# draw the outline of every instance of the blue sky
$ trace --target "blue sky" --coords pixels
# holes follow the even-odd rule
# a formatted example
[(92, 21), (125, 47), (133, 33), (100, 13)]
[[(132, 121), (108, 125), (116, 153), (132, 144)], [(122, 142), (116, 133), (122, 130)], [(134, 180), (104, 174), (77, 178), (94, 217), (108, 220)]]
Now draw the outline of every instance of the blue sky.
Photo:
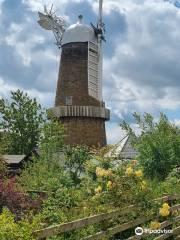
[[(180, 1), (174, 0), (104, 0), (104, 18), (107, 32), (106, 36), (107, 42), (104, 46), (104, 62), (103, 95), (107, 105), (111, 110), (112, 115), (111, 120), (107, 125), (107, 132), (108, 142), (111, 143), (118, 141), (122, 136), (122, 132), (118, 124), (125, 119), (133, 124), (131, 113), (137, 111), (141, 113), (146, 112), (151, 112), (157, 117), (160, 112), (165, 112), (172, 121), (180, 126), (180, 26)], [(8, 98), (10, 90), (14, 90), (18, 88), (28, 92), (33, 97), (37, 97), (43, 106), (50, 107), (54, 105), (55, 92), (59, 65), (60, 53), (54, 44), (53, 35), (49, 32), (44, 31), (37, 25), (37, 11), (43, 9), (43, 4), (51, 4), (52, 1), (57, 9), (57, 14), (65, 17), (69, 24), (76, 22), (77, 16), (83, 14), (87, 25), (91, 22), (97, 23), (98, 0), (28, 0), (0, 0), (0, 96)]]

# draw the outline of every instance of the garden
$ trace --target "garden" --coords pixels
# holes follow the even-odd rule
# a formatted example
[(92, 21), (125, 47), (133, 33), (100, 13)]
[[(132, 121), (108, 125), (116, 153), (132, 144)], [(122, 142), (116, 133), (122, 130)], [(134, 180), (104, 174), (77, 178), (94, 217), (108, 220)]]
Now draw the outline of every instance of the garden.
[[(151, 114), (146, 113), (142, 116), (136, 113), (133, 114), (134, 120), (140, 131), (136, 133), (127, 122), (122, 122), (119, 126), (129, 134), (133, 147), (139, 151), (135, 160), (123, 160), (120, 155), (115, 157), (107, 154), (112, 147), (110, 145), (103, 148), (89, 148), (85, 146), (68, 146), (63, 143), (66, 136), (66, 129), (54, 118), (50, 112), (45, 112), (35, 98), (31, 99), (28, 95), (18, 90), (11, 93), (11, 100), (0, 99), (0, 129), (4, 130), (0, 135), (0, 236), (0, 240), (32, 240), (46, 238), (40, 236), (43, 231), (58, 226), (64, 231), (53, 230), (54, 234), (47, 235), (46, 239), (54, 240), (105, 239), (120, 240), (141, 238), (132, 238), (136, 226), (151, 230), (166, 229), (177, 229), (176, 234), (169, 235), (167, 239), (176, 239), (180, 233), (179, 222), (180, 178), (180, 128), (169, 121), (167, 117), (162, 113), (156, 122)], [(25, 162), (21, 171), (18, 175), (9, 174), (8, 166), (3, 159), (4, 154), (29, 154), (34, 148), (38, 148), (38, 154), (32, 155), (29, 160)], [(66, 223), (76, 222), (81, 219), (85, 227), (71, 227), (70, 231), (64, 230)], [(146, 234), (143, 239), (160, 239), (157, 234)], [(101, 217), (101, 221), (93, 221), (88, 225), (93, 216)], [(122, 231), (111, 231), (106, 229), (117, 229), (118, 225)]]

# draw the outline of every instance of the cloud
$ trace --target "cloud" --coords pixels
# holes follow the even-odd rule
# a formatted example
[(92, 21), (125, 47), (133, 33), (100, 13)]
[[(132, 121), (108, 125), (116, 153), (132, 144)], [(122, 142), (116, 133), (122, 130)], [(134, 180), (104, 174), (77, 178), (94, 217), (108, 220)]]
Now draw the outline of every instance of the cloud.
[[(17, 4), (17, 7), (21, 13), (19, 14), (21, 21), (18, 20), (16, 11), (10, 15), (9, 10), (11, 2), (8, 0), (2, 5), (3, 11), (3, 23), (0, 27), (1, 34), (0, 35), (0, 50), (2, 58), (0, 58), (0, 76), (10, 85), (16, 85), (22, 88), (27, 90), (31, 88), (37, 89), (39, 91), (44, 92), (53, 91), (55, 87), (57, 78), (58, 67), (59, 57), (59, 52), (54, 44), (53, 47), (53, 35), (45, 31), (42, 31), (36, 22), (37, 18), (37, 13), (28, 12), (22, 3)], [(17, 16), (14, 18), (13, 16)]]
[(180, 119), (175, 119), (171, 122), (173, 123), (177, 126), (180, 127)]
[(57, 11), (58, 9), (58, 12), (64, 13), (65, 9), (67, 4), (75, 3), (86, 2), (83, 0), (56, 0), (52, 1), (42, 0), (22, 0), (22, 3), (29, 7), (30, 9), (31, 10), (35, 12), (39, 11), (43, 11), (44, 4), (45, 5), (46, 5), (48, 9), (52, 9), (51, 8), (53, 2), (53, 6)]
[(126, 134), (120, 127), (120, 125), (119, 127), (117, 123), (115, 124), (111, 124), (107, 125), (106, 132), (107, 137), (109, 145), (110, 144), (111, 144), (119, 142)]
[[(159, 111), (164, 111), (167, 109), (173, 109), (180, 108), (180, 81), (179, 83), (180, 74), (179, 70), (180, 66), (179, 54), (180, 50), (180, 32), (179, 28), (180, 14), (179, 9), (167, 2), (147, 0), (149, 1), (122, 1), (119, 9), (120, 13), (124, 7), (125, 20), (127, 24), (127, 28), (125, 33), (126, 37), (122, 41), (118, 35), (116, 41), (116, 50), (113, 56), (105, 59), (104, 68), (105, 68), (104, 75), (105, 79), (104, 96), (112, 110), (113, 118), (114, 122), (122, 118), (129, 118), (129, 113), (136, 110), (141, 112), (146, 111), (154, 112)], [(107, 8), (110, 13), (114, 8), (118, 9), (118, 1), (108, 1)]]

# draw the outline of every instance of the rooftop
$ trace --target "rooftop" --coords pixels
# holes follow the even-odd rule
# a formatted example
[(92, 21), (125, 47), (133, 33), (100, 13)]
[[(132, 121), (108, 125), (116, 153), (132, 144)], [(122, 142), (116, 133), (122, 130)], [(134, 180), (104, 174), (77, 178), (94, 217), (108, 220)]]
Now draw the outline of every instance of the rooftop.
[(83, 23), (83, 19), (82, 15), (80, 15), (77, 23), (76, 23), (72, 25), (68, 28), (66, 30), (63, 36), (62, 43), (62, 45), (73, 42), (97, 42), (97, 40), (94, 31), (92, 27)]
[(8, 164), (19, 164), (25, 157), (25, 155), (3, 155), (2, 157), (4, 161)]

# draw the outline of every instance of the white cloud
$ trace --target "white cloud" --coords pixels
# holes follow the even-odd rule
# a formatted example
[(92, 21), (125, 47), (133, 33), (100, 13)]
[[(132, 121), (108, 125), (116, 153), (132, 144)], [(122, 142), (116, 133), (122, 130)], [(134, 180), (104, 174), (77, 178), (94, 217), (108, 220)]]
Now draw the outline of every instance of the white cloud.
[(180, 119), (175, 119), (171, 122), (173, 123), (177, 126), (180, 127)]
[(8, 45), (12, 47), (17, 55), (18, 54), (22, 59), (23, 64), (26, 66), (30, 65), (33, 59), (33, 53), (32, 49), (38, 44), (43, 44), (45, 41), (44, 37), (42, 35), (36, 34), (32, 35), (30, 38), (26, 38), (26, 40), (22, 39), (21, 40), (21, 35), (23, 32), (27, 27), (27, 23), (23, 24), (18, 24), (12, 23), (9, 28), (7, 36), (4, 38), (4, 42)]
[(43, 11), (44, 9), (44, 5), (46, 5), (48, 9), (52, 9), (51, 8), (53, 2), (54, 9), (57, 10), (59, 11), (57, 12), (63, 13), (65, 9), (66, 5), (67, 4), (71, 2), (76, 3), (83, 2), (83, 0), (56, 0), (52, 1), (46, 0), (23, 0), (22, 2), (26, 5), (33, 11), (37, 12), (38, 11)]
[(125, 16), (127, 27), (127, 31), (123, 41), (121, 35), (117, 34), (115, 50), (113, 56), (105, 59), (104, 68), (104, 76), (105, 80), (104, 95), (115, 115), (120, 118), (128, 112), (139, 111), (168, 110), (174, 110), (180, 107), (180, 86), (179, 82), (180, 74), (179, 70), (180, 66), (179, 56), (180, 48), (180, 31), (179, 27), (180, 17), (180, 10), (173, 5), (162, 0), (158, 0), (130, 1), (132, 0), (120, 1), (105, 1), (105, 7), (108, 13), (112, 10), (116, 9)]
[(120, 125), (119, 127), (117, 123), (115, 124), (107, 124), (106, 131), (107, 138), (108, 140), (108, 144), (113, 144), (119, 142), (126, 134), (120, 127)]
[(11, 91), (19, 89), (15, 86), (10, 85), (5, 83), (5, 82), (0, 76), (0, 98), (2, 98), (6, 97), (9, 93)]

